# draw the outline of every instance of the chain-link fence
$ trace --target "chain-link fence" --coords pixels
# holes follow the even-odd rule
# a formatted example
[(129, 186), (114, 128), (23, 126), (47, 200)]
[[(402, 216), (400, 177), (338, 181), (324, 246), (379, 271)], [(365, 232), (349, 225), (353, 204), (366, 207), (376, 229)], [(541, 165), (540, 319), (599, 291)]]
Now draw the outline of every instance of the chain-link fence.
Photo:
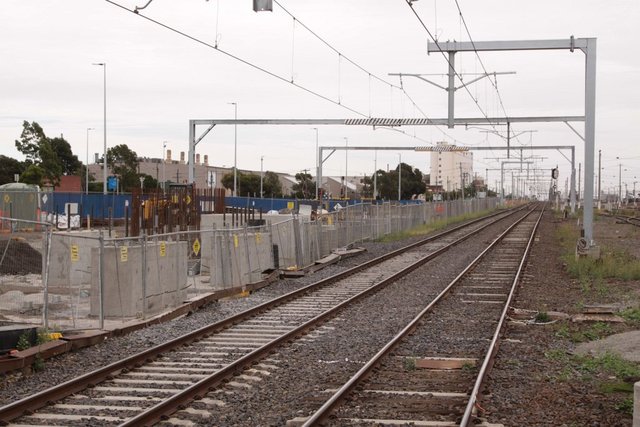
[(14, 323), (25, 323), (41, 325), (46, 313), (46, 287), (43, 279), (46, 275), (46, 269), (47, 245), (49, 233), (49, 225), (41, 222), (0, 217), (0, 325), (5, 322)]
[(107, 232), (96, 230), (79, 230), (54, 232), (48, 223), (0, 218), (0, 321), (40, 324), (51, 329), (63, 330), (117, 327), (138, 319), (146, 319), (173, 308), (198, 295), (232, 288), (243, 289), (246, 285), (258, 282), (276, 270), (296, 270), (310, 265), (338, 248), (402, 231), (417, 226), (495, 208), (497, 199), (472, 199), (410, 205), (390, 204), (358, 204), (315, 216), (266, 216), (261, 226), (229, 228), (223, 222), (208, 229), (128, 238), (110, 238)]

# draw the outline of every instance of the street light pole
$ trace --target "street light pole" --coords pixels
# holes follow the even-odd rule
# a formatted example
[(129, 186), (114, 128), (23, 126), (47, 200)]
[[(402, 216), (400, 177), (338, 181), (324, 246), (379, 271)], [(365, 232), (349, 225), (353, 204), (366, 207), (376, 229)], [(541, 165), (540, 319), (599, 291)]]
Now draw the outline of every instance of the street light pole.
[(345, 156), (345, 175), (344, 186), (345, 190), (344, 193), (345, 199), (347, 199), (348, 185), (347, 186), (348, 174), (348, 137), (344, 137), (346, 145)]
[(377, 150), (375, 150), (374, 153), (374, 180), (373, 185), (374, 183), (373, 196), (374, 200), (377, 200)]
[(401, 167), (402, 163), (401, 158), (401, 153), (398, 153), (399, 158), (398, 173), (398, 201), (401, 201)]
[(107, 194), (107, 167), (108, 169), (107, 160), (107, 137), (106, 114), (106, 75), (107, 63), (93, 63), (93, 65), (103, 66), (103, 82), (104, 104), (103, 108), (104, 112), (103, 116), (104, 138), (104, 143), (103, 166), (103, 194)]
[[(233, 196), (237, 198), (237, 123), (234, 123), (234, 185)], [(237, 122), (237, 102), (232, 102), (228, 105), (234, 105), (234, 118)]]
[(85, 173), (86, 177), (85, 184), (85, 194), (88, 194), (89, 174), (89, 132), (90, 130), (94, 130), (94, 128), (87, 128), (87, 133), (86, 154), (86, 169)]
[(260, 198), (263, 198), (263, 162), (264, 156), (261, 156), (260, 161), (261, 161), (260, 176)]
[(319, 198), (319, 158), (318, 137), (318, 128), (312, 128), (316, 133), (315, 149), (316, 153), (316, 168), (315, 179), (316, 183), (315, 188), (315, 199), (318, 200)]

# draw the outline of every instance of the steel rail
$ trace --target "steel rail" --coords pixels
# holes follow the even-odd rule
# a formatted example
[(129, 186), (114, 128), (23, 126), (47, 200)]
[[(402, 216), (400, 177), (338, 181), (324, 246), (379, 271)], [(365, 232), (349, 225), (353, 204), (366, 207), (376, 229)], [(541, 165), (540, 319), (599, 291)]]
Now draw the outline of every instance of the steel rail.
[(327, 420), (329, 416), (346, 396), (370, 373), (383, 357), (387, 355), (409, 334), (415, 330), (418, 324), (426, 314), (432, 310), (432, 309), (479, 261), (519, 224), (527, 218), (531, 213), (535, 211), (535, 207), (525, 215), (510, 226), (494, 240), (472, 261), (417, 315), (397, 334), (383, 347), (355, 374), (342, 386), (313, 414), (306, 421), (302, 427), (308, 427), (319, 425)]
[[(474, 234), (500, 220), (515, 214), (525, 207), (508, 211), (503, 211), (470, 221), (368, 261), (362, 264), (271, 300), (210, 325), (205, 326), (174, 339), (98, 369), (7, 405), (0, 408), (0, 424), (4, 423), (48, 405), (52, 402), (59, 400), (111, 378), (124, 370), (145, 364), (174, 349), (191, 343), (211, 334), (229, 327), (243, 320), (254, 316), (269, 309), (285, 303), (309, 292), (323, 287), (423, 245), (482, 221), (506, 214), (502, 217), (495, 219), (472, 233), (468, 234), (465, 238)], [(302, 326), (293, 330), (292, 333), (275, 340), (275, 345), (291, 338), (294, 332), (299, 335), (304, 330)], [(226, 376), (232, 375), (239, 368), (233, 364), (223, 368)], [(462, 238), (429, 255), (439, 254), (463, 240)], [(254, 352), (245, 355), (237, 361), (244, 360)], [(206, 392), (205, 388), (198, 387), (197, 392)], [(199, 382), (184, 390), (195, 387)]]
[(185, 389), (121, 424), (121, 427), (145, 426), (153, 424), (167, 417), (178, 409), (187, 405), (199, 396), (203, 395), (212, 390), (226, 379), (238, 373), (275, 350), (279, 345), (295, 338), (314, 328), (346, 307), (378, 291), (445, 252), (451, 248), (498, 221), (491, 222), (479, 229), (475, 230), (432, 252), (367, 289), (351, 297), (330, 309), (300, 325), (294, 329), (238, 359), (225, 367)]
[(467, 427), (470, 421), (477, 399), (478, 394), (488, 372), (490, 364), (492, 364), (499, 347), (499, 338), (507, 316), (508, 310), (514, 297), (517, 285), (520, 280), (524, 265), (529, 255), (530, 250), (540, 222), (544, 213), (546, 205), (544, 205), (534, 226), (514, 278), (512, 282), (510, 291), (494, 333), (493, 337), (471, 393), (470, 397), (460, 424), (461, 427)]

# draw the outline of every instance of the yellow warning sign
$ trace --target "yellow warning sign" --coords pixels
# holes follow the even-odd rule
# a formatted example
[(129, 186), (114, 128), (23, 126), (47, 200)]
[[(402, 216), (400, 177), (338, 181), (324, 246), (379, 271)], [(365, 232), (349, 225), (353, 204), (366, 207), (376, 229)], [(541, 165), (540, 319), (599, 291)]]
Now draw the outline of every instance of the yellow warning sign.
[(166, 255), (166, 242), (161, 242), (159, 248), (160, 255), (161, 257), (165, 257)]
[(128, 260), (128, 248), (127, 246), (124, 246), (120, 247), (120, 258), (121, 262), (127, 262)]
[(261, 234), (262, 233), (256, 233), (255, 237), (256, 243), (256, 244), (260, 244), (262, 239)]
[(190, 204), (191, 202), (191, 197), (188, 195), (187, 194), (185, 201), (186, 199), (186, 204)]
[(78, 245), (74, 245), (71, 245), (70, 252), (71, 260), (72, 262), (76, 262), (79, 261), (79, 249)]
[(295, 203), (291, 201), (287, 202), (287, 207), (289, 210), (293, 210), (295, 206)]
[(234, 242), (234, 246), (236, 249), (239, 245), (238, 235), (234, 234), (233, 237)]
[(4, 202), (6, 203), (9, 203), (11, 200), (9, 195), (7, 194), (5, 194), (3, 200), (4, 198)]
[(198, 241), (197, 237), (193, 244), (192, 249), (193, 247), (193, 251), (197, 256), (199, 252), (201, 247), (200, 244), (199, 239)]

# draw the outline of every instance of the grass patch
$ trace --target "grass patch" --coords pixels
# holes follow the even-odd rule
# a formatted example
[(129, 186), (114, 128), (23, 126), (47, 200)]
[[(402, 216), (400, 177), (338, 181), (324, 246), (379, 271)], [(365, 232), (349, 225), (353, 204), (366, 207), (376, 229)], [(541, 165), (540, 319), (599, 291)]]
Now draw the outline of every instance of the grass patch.
[(577, 365), (576, 368), (584, 378), (588, 378), (599, 375), (610, 376), (620, 379), (625, 380), (629, 379), (634, 380), (640, 376), (640, 367), (635, 363), (624, 360), (620, 356), (610, 353), (606, 353), (601, 357), (575, 356), (574, 360)]
[(640, 324), (640, 307), (637, 307), (633, 308), (628, 308), (619, 313), (620, 316), (628, 322), (638, 325)]
[(391, 242), (404, 239), (409, 237), (422, 236), (447, 227), (447, 226), (482, 217), (487, 215), (493, 211), (487, 210), (480, 212), (462, 215), (447, 219), (441, 219), (406, 230), (386, 235), (376, 240), (376, 242)]
[(602, 322), (597, 322), (585, 327), (570, 327), (568, 324), (564, 323), (557, 327), (555, 334), (556, 337), (568, 340), (574, 343), (579, 343), (597, 340), (604, 338), (612, 334), (614, 331), (608, 323)]
[(403, 364), (405, 371), (412, 371), (416, 369), (416, 359), (414, 358), (408, 357), (403, 360)]
[(633, 415), (633, 397), (628, 397), (622, 401), (615, 406), (616, 410), (631, 416)]
[(539, 311), (536, 315), (535, 318), (535, 322), (538, 323), (547, 323), (551, 321), (551, 319), (547, 312), (543, 311)]
[(603, 296), (607, 295), (610, 291), (606, 285), (604, 279), (617, 279), (625, 281), (640, 279), (640, 261), (627, 252), (602, 247), (600, 260), (588, 257), (575, 258), (575, 245), (579, 237), (578, 231), (571, 224), (563, 224), (558, 229), (558, 238), (564, 249), (562, 258), (566, 265), (568, 273), (579, 281), (584, 292), (594, 291)]

